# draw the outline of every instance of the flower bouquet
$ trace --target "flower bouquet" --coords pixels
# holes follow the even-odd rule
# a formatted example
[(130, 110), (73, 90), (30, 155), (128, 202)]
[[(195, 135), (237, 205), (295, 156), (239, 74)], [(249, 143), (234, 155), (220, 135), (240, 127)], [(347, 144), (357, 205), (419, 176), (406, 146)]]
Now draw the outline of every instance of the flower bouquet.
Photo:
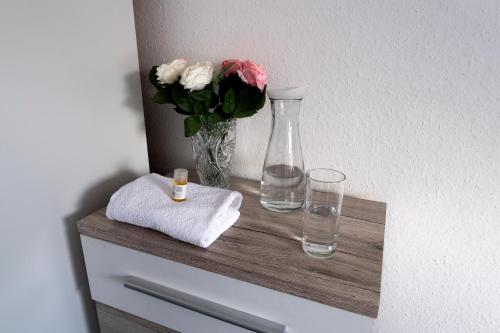
[(154, 102), (160, 104), (173, 104), (176, 112), (186, 116), (184, 123), (184, 132), (186, 137), (191, 137), (196, 168), (202, 184), (225, 188), (229, 186), (229, 175), (235, 144), (235, 138), (236, 118), (242, 118), (251, 116), (264, 106), (267, 75), (263, 68), (249, 60), (243, 61), (230, 59), (222, 62), (220, 72), (214, 77), (214, 67), (211, 62), (205, 61), (189, 65), (185, 59), (176, 59), (169, 63), (158, 66), (153, 66), (149, 75), (150, 80), (157, 90), (153, 98)]

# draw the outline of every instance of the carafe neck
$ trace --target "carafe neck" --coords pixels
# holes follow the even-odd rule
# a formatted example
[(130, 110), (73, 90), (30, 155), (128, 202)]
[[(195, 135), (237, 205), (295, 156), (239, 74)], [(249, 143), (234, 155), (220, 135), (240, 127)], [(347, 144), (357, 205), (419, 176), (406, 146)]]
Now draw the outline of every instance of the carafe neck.
[(298, 124), (300, 109), (301, 101), (303, 101), (299, 99), (293, 100), (271, 99), (271, 108), (273, 115), (273, 120), (274, 126), (281, 122), (291, 123)]

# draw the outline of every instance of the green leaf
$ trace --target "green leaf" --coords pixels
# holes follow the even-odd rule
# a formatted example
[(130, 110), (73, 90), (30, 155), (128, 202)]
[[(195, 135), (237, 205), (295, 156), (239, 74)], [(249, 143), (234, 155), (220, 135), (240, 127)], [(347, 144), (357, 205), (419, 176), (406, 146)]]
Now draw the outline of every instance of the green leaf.
[(224, 113), (223, 110), (223, 106), (221, 105), (219, 105), (214, 109), (213, 114), (217, 114), (222, 120), (225, 120), (230, 118), (233, 116), (230, 114)]
[(212, 112), (214, 113), (209, 113), (206, 118), (207, 122), (212, 125), (223, 120), (224, 120), (222, 116), (218, 113)]
[(225, 95), (230, 89), (234, 90), (237, 95), (241, 90), (242, 90), (249, 87), (247, 84), (242, 81), (240, 77), (236, 74), (232, 74), (226, 77), (225, 77), (221, 80), (219, 84), (219, 88), (218, 92), (221, 97)]
[[(209, 90), (202, 90), (200, 91), (196, 91), (192, 93), (191, 92), (191, 97), (196, 100), (200, 102), (205, 102), (210, 101), (212, 94), (213, 93)], [(209, 102), (208, 104), (210, 104)]]
[(158, 66), (153, 66), (150, 71), (149, 74), (149, 79), (152, 85), (156, 87), (157, 89), (161, 89), (163, 87), (162, 83), (158, 81), (156, 73)]
[(193, 111), (193, 106), (188, 96), (188, 92), (179, 84), (174, 84), (171, 89), (173, 101), (175, 105), (181, 109), (186, 112), (192, 113)]
[(235, 112), (234, 115), (235, 118), (243, 118), (252, 116), (257, 113), (257, 110), (247, 110), (249, 111), (245, 111)]
[(238, 102), (236, 107), (235, 114), (248, 113), (246, 112), (253, 111), (254, 102), (253, 104), (252, 100), (252, 96), (253, 98), (251, 91), (248, 89), (246, 89), (241, 91), (238, 95)]
[(211, 106), (213, 102), (217, 103), (219, 101), (213, 101), (213, 97), (214, 93), (213, 92), (214, 88), (212, 83), (209, 83), (203, 90), (191, 92), (189, 95), (193, 100), (201, 102), (204, 106), (207, 111)]
[(192, 112), (187, 112), (177, 107), (175, 107), (174, 110), (178, 113), (184, 115), (192, 115)]
[(238, 95), (237, 100), (237, 104), (234, 116), (238, 118), (248, 117), (254, 115), (258, 110), (262, 108), (265, 103), (265, 90), (261, 92), (258, 88), (253, 87), (249, 87), (241, 91)]
[(157, 91), (153, 98), (153, 102), (160, 104), (172, 103), (173, 102), (172, 97), (169, 90), (165, 89), (161, 89)]
[(151, 83), (152, 84), (156, 86), (157, 82), (157, 78), (156, 73), (158, 66), (152, 66), (152, 67), (149, 73), (149, 79)]
[(197, 133), (201, 126), (201, 121), (199, 117), (200, 116), (192, 116), (185, 118), (184, 122), (185, 136), (186, 137), (190, 137)]
[(205, 108), (203, 103), (198, 101), (195, 101), (194, 106), (194, 111), (196, 115), (201, 115), (205, 113)]
[(264, 106), (266, 99), (266, 92), (267, 86), (265, 86), (263, 90), (257, 100), (258, 100), (256, 107), (257, 112), (259, 110)]
[(224, 95), (223, 110), (224, 113), (228, 113), (229, 114), (234, 112), (236, 106), (236, 102), (235, 101), (236, 97), (235, 93), (233, 89), (229, 89), (229, 91)]

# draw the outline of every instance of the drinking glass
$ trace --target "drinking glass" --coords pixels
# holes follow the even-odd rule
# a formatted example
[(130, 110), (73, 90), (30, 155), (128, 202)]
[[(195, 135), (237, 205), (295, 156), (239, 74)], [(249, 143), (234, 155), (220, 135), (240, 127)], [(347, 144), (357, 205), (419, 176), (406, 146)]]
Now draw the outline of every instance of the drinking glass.
[(306, 184), (305, 199), (303, 219), (303, 248), (306, 253), (314, 257), (327, 258), (334, 255), (337, 245), (337, 234), (339, 226), (344, 187), (346, 177), (342, 172), (331, 169), (318, 168), (310, 170), (306, 173)]

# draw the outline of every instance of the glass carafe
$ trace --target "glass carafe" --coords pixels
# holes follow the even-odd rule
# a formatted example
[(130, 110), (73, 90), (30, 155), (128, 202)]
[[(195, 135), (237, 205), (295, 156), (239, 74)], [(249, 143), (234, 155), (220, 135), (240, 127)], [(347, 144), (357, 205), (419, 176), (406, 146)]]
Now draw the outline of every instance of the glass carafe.
[(264, 164), (261, 185), (261, 205), (268, 210), (280, 212), (289, 212), (301, 208), (304, 202), (305, 185), (304, 166), (299, 131), (299, 119), (300, 107), (304, 92), (303, 88), (283, 88), (285, 89), (270, 90), (268, 94), (270, 99), (272, 112), (272, 128)]

